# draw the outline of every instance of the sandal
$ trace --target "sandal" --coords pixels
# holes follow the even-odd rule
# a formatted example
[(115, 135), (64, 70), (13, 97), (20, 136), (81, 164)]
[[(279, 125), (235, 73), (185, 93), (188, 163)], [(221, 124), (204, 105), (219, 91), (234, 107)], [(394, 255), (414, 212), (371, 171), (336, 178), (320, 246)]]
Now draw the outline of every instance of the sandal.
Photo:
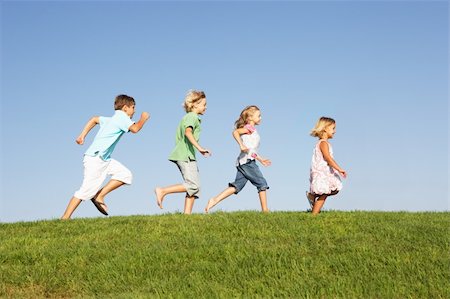
[(107, 207), (106, 204), (95, 200), (93, 197), (91, 200), (97, 209), (103, 214), (107, 216), (108, 215), (107, 211), (103, 208), (103, 206)]

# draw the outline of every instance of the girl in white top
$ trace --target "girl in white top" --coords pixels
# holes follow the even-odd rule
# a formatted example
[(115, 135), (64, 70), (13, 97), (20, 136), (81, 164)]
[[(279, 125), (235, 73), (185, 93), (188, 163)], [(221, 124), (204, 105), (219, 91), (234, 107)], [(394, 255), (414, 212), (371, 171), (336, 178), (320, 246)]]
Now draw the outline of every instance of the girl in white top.
[(239, 145), (240, 151), (236, 164), (237, 170), (235, 181), (229, 184), (229, 187), (216, 196), (209, 200), (204, 212), (208, 213), (210, 209), (229, 196), (240, 192), (249, 180), (258, 190), (261, 206), (263, 212), (268, 212), (267, 204), (266, 191), (269, 187), (258, 166), (256, 160), (265, 166), (271, 165), (271, 161), (260, 156), (258, 152), (258, 148), (260, 143), (260, 137), (255, 127), (261, 123), (261, 112), (257, 106), (247, 106), (241, 113), (239, 118), (235, 123), (235, 129), (233, 132), (233, 136)]
[(335, 195), (342, 189), (342, 185), (340, 175), (346, 179), (347, 173), (336, 162), (333, 157), (333, 151), (328, 139), (332, 139), (336, 131), (336, 124), (334, 119), (326, 117), (321, 117), (311, 132), (311, 136), (320, 138), (319, 139), (313, 151), (310, 173), (310, 191), (306, 193), (313, 214), (318, 214), (323, 206), (328, 196)]

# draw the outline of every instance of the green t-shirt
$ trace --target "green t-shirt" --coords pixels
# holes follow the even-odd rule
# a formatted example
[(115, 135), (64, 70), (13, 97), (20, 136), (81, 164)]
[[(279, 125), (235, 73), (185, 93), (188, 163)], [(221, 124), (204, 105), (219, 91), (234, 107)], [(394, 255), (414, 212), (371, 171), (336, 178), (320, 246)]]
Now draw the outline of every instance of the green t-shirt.
[(201, 122), (199, 115), (193, 112), (189, 112), (183, 117), (178, 126), (176, 133), (176, 145), (173, 151), (169, 156), (169, 160), (174, 161), (183, 161), (196, 160), (195, 153), (195, 148), (188, 139), (185, 135), (185, 131), (187, 127), (192, 127), (193, 131), (193, 136), (198, 143), (199, 139), (201, 130), (200, 126)]

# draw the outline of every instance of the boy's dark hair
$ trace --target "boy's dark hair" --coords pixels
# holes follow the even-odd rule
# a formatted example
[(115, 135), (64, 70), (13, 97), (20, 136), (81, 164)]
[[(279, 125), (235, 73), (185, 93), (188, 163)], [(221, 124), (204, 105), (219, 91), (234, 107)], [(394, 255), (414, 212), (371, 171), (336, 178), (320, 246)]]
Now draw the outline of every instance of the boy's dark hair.
[(114, 109), (116, 110), (120, 110), (125, 106), (130, 106), (135, 105), (135, 101), (134, 98), (131, 97), (123, 94), (116, 96), (114, 104)]

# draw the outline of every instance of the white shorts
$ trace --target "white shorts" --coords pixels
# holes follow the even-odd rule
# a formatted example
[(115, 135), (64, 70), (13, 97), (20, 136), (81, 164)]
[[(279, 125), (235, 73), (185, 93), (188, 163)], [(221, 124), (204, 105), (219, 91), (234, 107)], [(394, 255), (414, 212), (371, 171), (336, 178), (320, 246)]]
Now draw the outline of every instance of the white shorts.
[(113, 159), (106, 161), (97, 156), (94, 157), (85, 155), (83, 160), (84, 168), (84, 177), (83, 182), (79, 190), (75, 192), (74, 197), (83, 200), (91, 200), (101, 188), (103, 183), (109, 174), (113, 180), (121, 181), (126, 184), (131, 184), (132, 180), (132, 174), (126, 167), (119, 162)]

